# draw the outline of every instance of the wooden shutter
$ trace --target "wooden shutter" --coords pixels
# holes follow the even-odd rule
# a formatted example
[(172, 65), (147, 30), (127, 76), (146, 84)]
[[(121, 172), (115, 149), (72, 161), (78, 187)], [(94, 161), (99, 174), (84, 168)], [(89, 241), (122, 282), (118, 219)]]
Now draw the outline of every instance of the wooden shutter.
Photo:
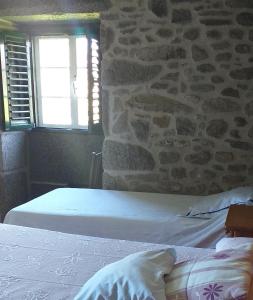
[(100, 82), (100, 63), (101, 59), (100, 58), (99, 39), (94, 37), (88, 37), (88, 58), (89, 90), (89, 131), (92, 133), (102, 133), (102, 108), (101, 103)]
[(30, 128), (34, 126), (33, 118), (32, 103), (31, 76), (30, 51), (31, 45), (27, 37), (23, 34), (10, 32), (2, 34), (0, 49), (1, 53), (1, 62), (2, 76), (3, 92), (4, 108), (5, 130), (13, 130), (25, 128)]

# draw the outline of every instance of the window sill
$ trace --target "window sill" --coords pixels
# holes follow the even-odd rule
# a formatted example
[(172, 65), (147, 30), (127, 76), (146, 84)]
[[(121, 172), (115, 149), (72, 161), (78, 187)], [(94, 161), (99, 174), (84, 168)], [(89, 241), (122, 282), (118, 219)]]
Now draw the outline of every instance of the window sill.
[(59, 128), (55, 128), (39, 127), (35, 127), (31, 129), (31, 132), (35, 132), (50, 133), (55, 133), (70, 134), (74, 134), (91, 135), (96, 135), (103, 136), (103, 133), (92, 133), (87, 130), (89, 129), (75, 129)]

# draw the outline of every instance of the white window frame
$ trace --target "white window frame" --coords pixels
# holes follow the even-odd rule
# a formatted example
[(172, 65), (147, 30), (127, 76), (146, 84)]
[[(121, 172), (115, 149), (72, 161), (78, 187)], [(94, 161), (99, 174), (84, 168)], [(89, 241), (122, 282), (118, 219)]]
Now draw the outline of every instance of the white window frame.
[[(36, 92), (35, 93), (35, 99), (36, 107), (35, 105), (36, 117), (36, 121), (37, 127), (53, 128), (64, 129), (81, 129), (88, 130), (89, 124), (85, 126), (78, 125), (78, 99), (75, 93), (75, 80), (77, 72), (76, 57), (76, 45), (75, 40), (78, 35), (72, 35), (63, 34), (59, 35), (42, 35), (33, 37), (34, 49), (34, 72)], [(70, 87), (71, 113), (71, 118), (72, 124), (68, 125), (44, 124), (42, 118), (42, 103), (40, 71), (40, 64), (39, 39), (44, 38), (48, 39), (50, 38), (55, 39), (60, 38), (64, 38), (64, 37), (69, 39), (69, 52), (70, 58), (69, 56), (70, 66), (70, 81), (69, 79)], [(87, 62), (88, 60), (88, 50), (87, 52)], [(87, 120), (90, 118), (87, 114)], [(87, 37), (86, 35), (79, 35)], [(89, 72), (88, 68), (86, 72)], [(89, 82), (88, 85), (89, 88)]]

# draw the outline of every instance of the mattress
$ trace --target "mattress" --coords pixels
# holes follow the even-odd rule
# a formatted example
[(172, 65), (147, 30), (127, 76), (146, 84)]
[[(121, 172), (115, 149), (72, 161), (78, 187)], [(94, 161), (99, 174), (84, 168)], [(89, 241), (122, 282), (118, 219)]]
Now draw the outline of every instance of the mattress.
[(59, 188), (13, 209), (6, 215), (4, 223), (52, 230), (69, 233), (117, 239), (123, 239), (146, 242), (168, 244), (182, 245), (194, 247), (214, 247), (217, 241), (224, 236), (224, 224), (227, 214), (226, 210), (211, 214), (208, 219), (202, 217), (192, 218), (181, 217), (188, 211), (190, 207), (197, 207), (202, 204), (219, 202), (227, 198), (233, 198), (235, 203), (239, 196), (230, 196), (242, 194), (246, 200), (253, 191), (253, 188), (243, 188), (237, 192), (227, 192), (210, 196), (194, 196), (150, 193), (130, 192), (92, 189)]
[[(28, 228), (14, 225), (0, 224), (0, 299), (11, 300), (22, 299), (43, 299), (52, 300), (65, 299), (63, 300), (73, 299), (83, 285), (94, 273), (107, 264), (111, 263), (135, 252), (163, 248), (169, 246), (119, 240), (114, 240), (69, 234), (32, 228)], [(177, 255), (177, 262), (183, 261), (192, 258), (200, 257), (212, 252), (214, 250), (208, 249), (198, 249), (183, 247), (175, 247)]]

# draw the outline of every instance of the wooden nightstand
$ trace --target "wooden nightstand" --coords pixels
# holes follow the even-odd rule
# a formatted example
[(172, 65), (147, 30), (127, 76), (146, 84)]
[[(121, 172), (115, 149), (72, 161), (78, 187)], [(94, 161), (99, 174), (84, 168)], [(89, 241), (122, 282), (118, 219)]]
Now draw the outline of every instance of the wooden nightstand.
[(241, 205), (231, 205), (229, 209), (225, 225), (226, 234), (231, 237), (253, 237), (253, 206)]

